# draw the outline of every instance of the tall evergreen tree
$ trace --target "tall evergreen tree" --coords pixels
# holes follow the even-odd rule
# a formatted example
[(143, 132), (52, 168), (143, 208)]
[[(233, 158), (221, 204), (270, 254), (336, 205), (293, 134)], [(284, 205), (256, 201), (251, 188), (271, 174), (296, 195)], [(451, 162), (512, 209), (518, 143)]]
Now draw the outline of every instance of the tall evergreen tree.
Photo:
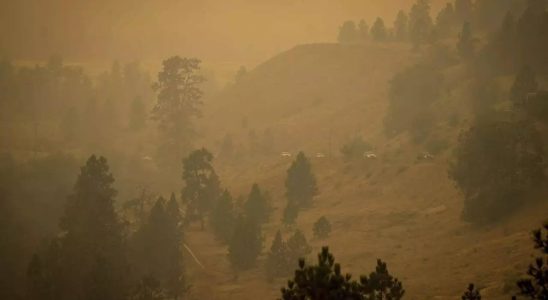
[(411, 41), (415, 46), (419, 46), (431, 40), (432, 35), (433, 23), (432, 19), (430, 15), (430, 0), (417, 0), (415, 4), (412, 7), (409, 16), (409, 37)]
[(305, 207), (311, 205), (312, 199), (318, 192), (316, 179), (312, 172), (311, 164), (303, 152), (299, 152), (295, 160), (287, 171), (287, 176), (285, 182), (286, 191), (285, 195), (289, 203), (293, 203), (298, 207)]
[(439, 12), (436, 18), (436, 32), (439, 37), (445, 37), (450, 35), (455, 24), (455, 14), (454, 9), (452, 3), (447, 3), (445, 7)]
[(240, 215), (237, 219), (233, 235), (229, 244), (228, 253), (228, 257), (233, 267), (237, 270), (245, 270), (250, 268), (255, 265), (257, 257), (258, 257), (262, 250), (262, 246), (263, 238), (261, 232), (261, 226), (252, 219)]
[(32, 258), (27, 269), (27, 280), (26, 295), (25, 299), (30, 300), (53, 300), (52, 287), (50, 280), (50, 278), (48, 278), (47, 271), (43, 263), (41, 258), (36, 253)]
[(367, 23), (364, 19), (360, 20), (360, 21), (358, 25), (358, 30), (359, 38), (363, 43), (363, 41), (367, 41), (369, 38), (369, 27)]
[(183, 154), (191, 148), (192, 139), (195, 135), (193, 125), (193, 119), (200, 116), (200, 107), (202, 103), (201, 97), (203, 93), (199, 85), (204, 82), (204, 78), (198, 74), (200, 67), (200, 60), (192, 58), (183, 58), (175, 56), (163, 61), (163, 70), (158, 75), (158, 81), (152, 86), (157, 94), (157, 101), (152, 112), (153, 119), (158, 122), (159, 130), (162, 135), (163, 140), (159, 150), (159, 156), (166, 164), (171, 165), (183, 156)]
[(215, 206), (210, 217), (211, 226), (215, 234), (221, 241), (225, 242), (229, 242), (234, 230), (235, 222), (235, 216), (234, 205), (232, 197), (228, 190), (225, 190), (217, 201)]
[(304, 235), (300, 230), (296, 230), (292, 236), (287, 240), (287, 245), (288, 257), (291, 263), (295, 263), (301, 258), (305, 258), (312, 250), (306, 239)]
[(394, 31), (395, 39), (398, 41), (404, 41), (407, 39), (408, 33), (408, 17), (406, 13), (402, 10), (400, 10), (397, 15), (396, 19), (394, 23)]
[(259, 188), (258, 184), (254, 184), (250, 192), (247, 200), (244, 206), (244, 210), (247, 217), (252, 218), (256, 222), (260, 224), (264, 223), (268, 220), (270, 213), (269, 199), (268, 195)]
[(357, 42), (359, 38), (358, 33), (355, 22), (350, 20), (349, 21), (345, 21), (339, 30), (338, 38), (337, 38), (339, 43), (353, 43)]
[[(82, 167), (72, 194), (68, 199), (65, 211), (59, 227), (65, 232), (60, 242), (61, 248), (61, 264), (60, 280), (57, 284), (61, 289), (60, 299), (94, 299), (93, 295), (100, 295), (103, 300), (115, 300), (124, 298), (128, 290), (126, 252), (122, 225), (114, 209), (114, 198), (117, 192), (112, 186), (114, 179), (105, 158), (93, 155), (87, 160), (86, 165)], [(101, 285), (96, 280), (99, 272), (101, 276)], [(93, 294), (89, 294), (89, 287), (94, 287)]]
[(167, 204), (164, 198), (160, 197), (151, 210), (147, 221), (139, 230), (135, 235), (133, 246), (133, 252), (135, 253), (134, 262), (138, 271), (139, 278), (143, 278), (147, 276), (151, 276), (159, 281), (161, 289), (169, 296), (176, 299), (184, 294), (185, 290), (184, 269), (182, 253), (182, 236), (181, 229), (177, 221), (180, 217), (178, 207), (174, 201), (174, 196)]
[(290, 266), (294, 265), (289, 259), (287, 245), (283, 239), (280, 231), (278, 230), (273, 241), (266, 259), (266, 270), (268, 279), (270, 280), (277, 277), (284, 276), (290, 274)]
[(212, 165), (213, 156), (207, 149), (203, 148), (194, 151), (187, 157), (183, 160), (183, 173), (182, 177), (185, 185), (182, 191), (182, 199), (187, 206), (186, 211), (187, 218), (191, 220), (197, 218), (200, 220), (202, 228), (204, 228), (204, 217), (211, 209), (215, 200), (217, 200), (221, 192), (219, 179)]
[(371, 28), (370, 34), (375, 41), (379, 42), (386, 41), (387, 37), (387, 31), (385, 26), (384, 21), (382, 18), (378, 17), (375, 22)]

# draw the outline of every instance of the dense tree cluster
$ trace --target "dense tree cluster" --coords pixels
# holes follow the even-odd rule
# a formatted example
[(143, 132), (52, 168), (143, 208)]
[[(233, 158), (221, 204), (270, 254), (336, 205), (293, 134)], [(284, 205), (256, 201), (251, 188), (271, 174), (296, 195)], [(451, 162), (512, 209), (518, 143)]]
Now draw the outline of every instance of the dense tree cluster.
[(287, 300), (310, 299), (361, 299), (365, 300), (386, 299), (390, 299), (397, 300), (402, 298), (405, 292), (401, 282), (388, 273), (387, 264), (378, 259), (377, 263), (376, 270), (368, 276), (362, 275), (358, 281), (352, 279), (351, 274), (343, 274), (340, 265), (336, 263), (334, 257), (329, 251), (327, 247), (324, 247), (318, 256), (318, 265), (306, 265), (305, 260), (301, 259), (297, 270), (293, 279), (288, 281), (287, 286), (282, 288), (282, 299)]
[(294, 265), (299, 259), (307, 256), (311, 252), (311, 248), (308, 243), (305, 236), (301, 231), (297, 230), (293, 234), (287, 241), (284, 240), (280, 231), (277, 232), (271, 246), (270, 250), (267, 255), (266, 262), (266, 270), (268, 279), (272, 279), (277, 277), (286, 276), (290, 274)]

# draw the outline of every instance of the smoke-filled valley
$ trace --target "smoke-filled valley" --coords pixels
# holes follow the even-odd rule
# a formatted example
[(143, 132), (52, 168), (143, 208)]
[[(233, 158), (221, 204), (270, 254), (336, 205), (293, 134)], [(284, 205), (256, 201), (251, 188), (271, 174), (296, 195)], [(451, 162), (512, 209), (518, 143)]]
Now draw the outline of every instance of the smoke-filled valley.
[(548, 299), (548, 155), (548, 12), (545, 0), (357, 1), (203, 1), (112, 2), (26, 1), (4, 5), (0, 43), (0, 299), (142, 299), (305, 299), (316, 300), (361, 299)]

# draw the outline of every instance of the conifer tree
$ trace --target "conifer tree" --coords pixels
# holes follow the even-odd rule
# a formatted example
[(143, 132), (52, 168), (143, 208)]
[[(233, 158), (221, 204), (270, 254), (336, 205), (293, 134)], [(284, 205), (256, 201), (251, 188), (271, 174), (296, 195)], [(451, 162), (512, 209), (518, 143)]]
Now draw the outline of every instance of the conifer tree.
[(330, 253), (328, 248), (324, 247), (318, 256), (318, 265), (306, 265), (304, 258), (299, 261), (299, 266), (295, 273), (294, 278), (288, 281), (287, 286), (282, 288), (282, 300), (320, 299), (356, 299), (373, 300), (384, 299), (397, 300), (402, 299), (405, 292), (401, 282), (396, 278), (389, 274), (386, 264), (378, 259), (376, 270), (368, 276), (362, 275), (358, 281), (352, 279), (351, 274), (343, 274), (339, 263), (335, 263), (335, 257)]
[(269, 199), (268, 195), (260, 190), (258, 184), (254, 184), (250, 192), (247, 200), (244, 206), (244, 211), (247, 217), (252, 219), (259, 224), (263, 224), (268, 220), (270, 213)]
[(400, 10), (397, 15), (396, 19), (394, 23), (394, 31), (395, 39), (398, 41), (404, 41), (407, 39), (408, 31), (408, 17), (406, 13), (402, 10)]
[(186, 211), (187, 217), (191, 220), (195, 218), (199, 219), (203, 230), (204, 226), (204, 217), (211, 209), (215, 200), (217, 200), (221, 192), (219, 179), (212, 165), (213, 156), (207, 149), (203, 148), (194, 151), (187, 157), (183, 160), (183, 173), (182, 177), (185, 185), (182, 191), (182, 199), (187, 206)]
[(375, 41), (379, 42), (386, 41), (387, 39), (387, 31), (385, 26), (384, 21), (382, 18), (378, 17), (375, 22), (371, 28), (371, 30), (370, 34)]
[(359, 38), (362, 42), (365, 41), (367, 41), (369, 38), (369, 27), (365, 20), (363, 18), (358, 25)]
[(445, 7), (439, 12), (436, 18), (436, 32), (438, 36), (445, 37), (450, 35), (455, 24), (455, 14), (454, 9), (452, 3), (447, 3)]
[(228, 258), (235, 270), (245, 270), (254, 266), (257, 258), (261, 252), (262, 248), (262, 242), (263, 240), (261, 232), (261, 226), (252, 219), (240, 215), (237, 219), (233, 235), (229, 244), (228, 253)]
[(266, 263), (266, 270), (268, 279), (270, 280), (276, 277), (285, 276), (290, 273), (290, 268), (293, 264), (289, 259), (287, 245), (283, 239), (280, 231), (278, 230), (273, 241), (271, 246), (270, 251), (267, 256)]
[(533, 299), (544, 300), (548, 299), (548, 222), (546, 222), (541, 229), (534, 230), (532, 235), (534, 243), (534, 248), (538, 250), (541, 254), (541, 256), (537, 257), (534, 263), (530, 264), (527, 273), (529, 278), (518, 281), (517, 284), (520, 291), (520, 295), (527, 297), (529, 299)]
[(185, 291), (185, 286), (182, 251), (182, 238), (181, 229), (177, 220), (180, 220), (179, 208), (173, 195), (171, 199), (167, 204), (164, 198), (159, 197), (151, 210), (147, 221), (136, 233), (133, 246), (136, 254), (134, 261), (141, 278), (146, 276), (150, 276), (159, 281), (161, 289), (169, 296), (173, 298), (181, 297)]
[(433, 22), (430, 13), (430, 0), (417, 0), (415, 4), (412, 7), (409, 16), (409, 37), (412, 43), (417, 47), (427, 42), (431, 39), (433, 26)]
[(204, 82), (204, 78), (198, 74), (200, 67), (200, 60), (192, 58), (182, 58), (178, 56), (174, 56), (163, 61), (163, 69), (158, 75), (158, 81), (154, 83), (153, 88), (157, 94), (157, 101), (153, 109), (152, 114), (153, 119), (157, 121), (159, 130), (163, 140), (158, 152), (161, 161), (169, 165), (171, 165), (182, 157), (183, 153), (190, 150), (194, 135), (193, 120), (201, 115), (200, 110), (202, 104), (201, 100), (203, 93), (199, 86)]
[(472, 17), (473, 5), (472, 0), (455, 0), (455, 4), (454, 6), (455, 10), (455, 14), (456, 20), (459, 24), (472, 21)]
[(287, 177), (285, 183), (286, 191), (286, 195), (288, 202), (294, 204), (298, 207), (305, 207), (310, 205), (314, 196), (318, 193), (315, 176), (312, 173), (311, 166), (309, 161), (303, 152), (300, 152), (290, 167), (287, 172)]
[(359, 38), (358, 33), (355, 22), (350, 20), (349, 21), (345, 21), (339, 30), (338, 38), (337, 38), (339, 43), (353, 43), (357, 42)]
[(234, 230), (235, 222), (235, 214), (233, 200), (231, 195), (228, 190), (225, 190), (217, 201), (215, 206), (210, 217), (211, 226), (215, 234), (221, 241), (225, 242), (229, 242)]
[[(64, 214), (61, 220), (60, 227), (65, 233), (60, 242), (61, 250), (61, 265), (62, 271), (60, 281), (56, 285), (62, 288), (59, 299), (83, 299), (89, 296), (88, 287), (94, 287), (94, 294), (101, 295), (101, 299), (108, 300), (122, 299), (127, 293), (128, 286), (127, 279), (127, 266), (125, 246), (121, 223), (114, 209), (114, 198), (117, 192), (112, 186), (114, 179), (105, 158), (93, 155), (87, 160), (86, 165), (82, 167), (72, 194), (68, 199)], [(100, 285), (95, 279), (98, 273), (102, 276)]]
[(301, 230), (296, 230), (292, 236), (287, 240), (287, 245), (288, 257), (291, 263), (297, 262), (299, 258), (303, 258), (307, 256), (312, 250), (306, 239), (304, 235)]
[(313, 230), (315, 238), (321, 238), (319, 239), (327, 238), (329, 235), (331, 231), (331, 225), (327, 218), (325, 216), (321, 216), (314, 224)]

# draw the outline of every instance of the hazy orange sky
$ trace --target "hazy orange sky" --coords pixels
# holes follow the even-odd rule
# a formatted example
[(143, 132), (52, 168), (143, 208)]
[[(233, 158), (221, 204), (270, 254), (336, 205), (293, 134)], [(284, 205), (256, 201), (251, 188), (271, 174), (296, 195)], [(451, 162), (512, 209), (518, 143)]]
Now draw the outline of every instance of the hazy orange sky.
[[(1, 36), (0, 53), (14, 59), (44, 59), (53, 53), (60, 54), (70, 60), (157, 59), (171, 55), (195, 56), (209, 61), (256, 61), (263, 60), (280, 51), (301, 43), (334, 41), (338, 27), (344, 20), (365, 18), (370, 25), (376, 16), (383, 16), (390, 24), (399, 8), (408, 9), (414, 0), (191, 0), (119, 0), (115, 1), (101, 0), (21, 0), (15, 1), (1, 0), (2, 2), (0, 13)], [(436, 7), (445, 2), (441, 0), (434, 3)]]

